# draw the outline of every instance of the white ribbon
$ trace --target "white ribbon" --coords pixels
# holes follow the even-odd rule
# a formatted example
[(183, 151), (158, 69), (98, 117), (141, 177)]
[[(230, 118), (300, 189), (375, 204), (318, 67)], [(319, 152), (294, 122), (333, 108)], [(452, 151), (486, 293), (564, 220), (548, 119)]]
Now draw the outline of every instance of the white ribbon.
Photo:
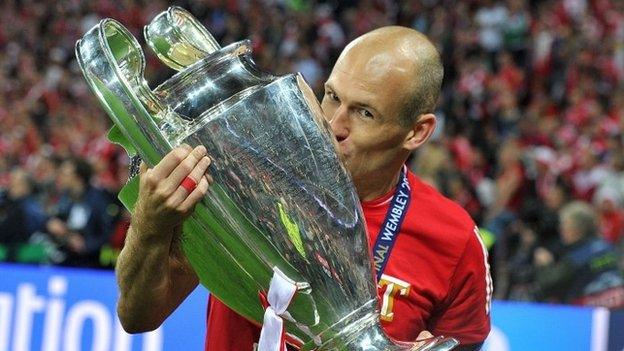
[(296, 292), (297, 288), (295, 282), (290, 279), (276, 267), (274, 267), (274, 272), (267, 295), (267, 300), (269, 305), (266, 309), (264, 315), (263, 324), (258, 345), (258, 351), (278, 351), (285, 350), (285, 342), (283, 338), (284, 334), (284, 321), (280, 315), (285, 313)]

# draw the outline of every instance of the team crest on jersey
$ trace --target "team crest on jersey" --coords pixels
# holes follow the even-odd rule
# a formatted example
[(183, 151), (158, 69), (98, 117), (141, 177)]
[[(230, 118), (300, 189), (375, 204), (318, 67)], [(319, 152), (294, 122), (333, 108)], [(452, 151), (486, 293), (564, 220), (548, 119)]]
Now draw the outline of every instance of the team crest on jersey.
[(378, 284), (380, 288), (384, 289), (382, 297), (382, 303), (380, 315), (381, 320), (389, 322), (393, 320), (394, 314), (393, 310), (395, 298), (399, 296), (406, 296), (409, 294), (410, 284), (400, 279), (384, 274), (382, 274)]

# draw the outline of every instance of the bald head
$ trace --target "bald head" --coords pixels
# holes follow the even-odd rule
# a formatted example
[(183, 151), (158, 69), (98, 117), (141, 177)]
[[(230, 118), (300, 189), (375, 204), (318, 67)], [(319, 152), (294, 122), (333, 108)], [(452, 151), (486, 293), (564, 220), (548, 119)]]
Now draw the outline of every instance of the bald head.
[(376, 29), (359, 37), (353, 41), (344, 49), (339, 58), (334, 69), (342, 69), (341, 65), (348, 63), (350, 65), (356, 62), (366, 68), (366, 74), (376, 75), (393, 74), (402, 76), (404, 92), (403, 96), (399, 101), (400, 122), (406, 126), (411, 126), (420, 115), (433, 112), (440, 92), (443, 76), (443, 68), (439, 54), (436, 48), (425, 35), (413, 29), (397, 26), (389, 26)]

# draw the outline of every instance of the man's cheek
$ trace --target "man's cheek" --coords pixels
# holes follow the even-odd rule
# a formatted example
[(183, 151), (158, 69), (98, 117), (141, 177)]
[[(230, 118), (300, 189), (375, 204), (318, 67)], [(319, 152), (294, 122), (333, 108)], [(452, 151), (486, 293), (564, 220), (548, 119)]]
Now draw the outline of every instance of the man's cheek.
[(327, 99), (323, 98), (320, 105), (324, 116), (325, 120), (329, 121), (331, 115), (328, 113), (330, 112), (326, 102), (326, 100)]
[(340, 160), (345, 166), (345, 168), (348, 164), (348, 158), (346, 155), (346, 154), (342, 148), (342, 145), (338, 144), (335, 140), (334, 143), (333, 143), (335, 147), (336, 153), (338, 156)]

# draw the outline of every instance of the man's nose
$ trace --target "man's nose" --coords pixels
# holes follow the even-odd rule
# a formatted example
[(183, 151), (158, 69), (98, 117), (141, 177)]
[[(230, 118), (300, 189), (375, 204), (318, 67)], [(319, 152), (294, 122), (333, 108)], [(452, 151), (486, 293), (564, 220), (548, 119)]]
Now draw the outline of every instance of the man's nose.
[(335, 110), (333, 115), (329, 121), (332, 131), (338, 139), (342, 138), (343, 139), (347, 137), (349, 133), (349, 125), (348, 108), (342, 104)]

